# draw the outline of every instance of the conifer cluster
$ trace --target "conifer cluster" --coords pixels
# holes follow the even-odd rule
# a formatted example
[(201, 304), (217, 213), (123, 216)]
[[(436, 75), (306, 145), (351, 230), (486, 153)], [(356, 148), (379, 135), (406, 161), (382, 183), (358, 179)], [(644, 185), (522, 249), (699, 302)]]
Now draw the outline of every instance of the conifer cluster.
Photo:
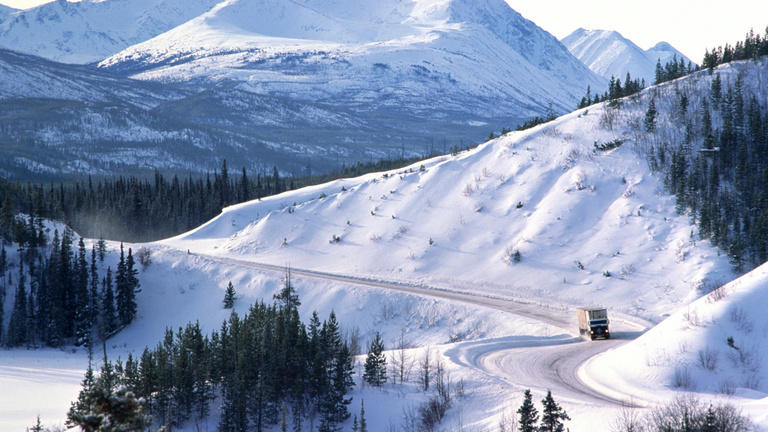
[[(105, 252), (104, 243), (94, 244), (89, 253), (82, 238), (74, 245), (74, 233), (67, 227), (60, 236), (58, 230), (54, 230), (53, 237), (49, 244), (39, 219), (29, 218), (29, 222), (24, 225), (28, 230), (19, 246), (19, 259), (15, 281), (10, 271), (5, 242), (0, 247), (0, 341), (9, 347), (46, 345), (54, 347), (69, 344), (82, 345), (94, 338), (107, 338), (132, 322), (136, 315), (137, 309), (135, 298), (140, 286), (138, 275), (131, 249), (126, 256), (121, 244), (120, 257), (115, 274), (108, 266), (103, 278), (98, 271)], [(13, 302), (7, 332), (2, 327), (2, 311), (6, 302)]]
[(280, 424), (293, 423), (293, 430), (300, 430), (307, 421), (314, 424), (313, 429), (324, 432), (335, 431), (350, 415), (348, 408), (351, 400), (348, 395), (354, 384), (352, 379), (354, 359), (341, 335), (340, 326), (333, 312), (323, 323), (315, 312), (307, 325), (301, 322), (297, 310), (298, 298), (290, 287), (281, 291), (282, 295), (274, 305), (254, 304), (242, 318), (236, 312), (209, 336), (204, 335), (197, 323), (175, 330), (168, 329), (164, 338), (155, 348), (146, 348), (138, 360), (129, 355), (124, 364), (118, 361), (107, 368), (114, 371), (115, 388), (123, 386), (136, 397), (144, 401), (147, 413), (151, 414), (155, 423), (168, 426), (179, 425), (190, 420), (206, 418), (212, 410), (218, 410), (219, 432), (265, 430)]

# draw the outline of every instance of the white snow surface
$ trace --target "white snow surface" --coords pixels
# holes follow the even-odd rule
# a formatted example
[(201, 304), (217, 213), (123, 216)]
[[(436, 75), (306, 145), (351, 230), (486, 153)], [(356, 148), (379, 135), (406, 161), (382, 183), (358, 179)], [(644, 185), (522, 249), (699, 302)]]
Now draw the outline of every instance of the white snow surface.
[(86, 0), (75, 2), (59, 0), (26, 10), (0, 11), (0, 47), (36, 55), (61, 62), (82, 64), (96, 62), (129, 46), (146, 40), (170, 29), (208, 10), (220, 0)]
[[(100, 67), (131, 72), (136, 79), (186, 81), (194, 80), (215, 81), (231, 79), (247, 82), (252, 91), (323, 100), (350, 94), (355, 102), (367, 103), (373, 99), (418, 100), (440, 97), (445, 109), (462, 110), (464, 104), (477, 104), (476, 99), (495, 100), (516, 108), (516, 116), (539, 115), (549, 102), (557, 109), (568, 109), (588, 85), (598, 88), (606, 84), (571, 55), (557, 39), (514, 11), (502, 0), (412, 0), (322, 1), (226, 0), (206, 13), (148, 41), (133, 46), (99, 63)], [(484, 114), (509, 115), (508, 109)], [(485, 104), (483, 110), (494, 111), (492, 104)], [(463, 95), (452, 101), (451, 95)]]
[[(445, 429), (496, 430), (502, 416), (513, 417), (523, 389), (532, 387), (537, 401), (547, 392), (532, 368), (547, 362), (550, 350), (579, 354), (607, 350), (578, 368), (579, 379), (607, 397), (653, 407), (682, 392), (696, 392), (700, 398), (731, 403), (749, 413), (762, 431), (768, 428), (765, 364), (768, 329), (764, 323), (768, 267), (763, 266), (736, 280), (726, 257), (697, 236), (686, 215), (678, 215), (660, 180), (648, 170), (642, 149), (659, 136), (674, 142), (684, 133), (676, 125), (676, 89), (688, 89), (691, 106), (697, 106), (715, 76), (706, 71), (656, 87), (624, 101), (619, 111), (597, 104), (526, 131), (512, 133), (457, 155), (435, 158), (407, 168), (327, 183), (227, 208), (216, 218), (192, 232), (152, 244), (154, 262), (143, 274), (137, 321), (108, 342), (114, 358), (156, 343), (166, 329), (197, 319), (206, 330), (214, 329), (229, 313), (220, 307), (225, 285), (231, 279), (239, 291), (238, 312), (259, 299), (269, 300), (280, 286), (280, 275), (222, 261), (230, 258), (478, 294), (492, 301), (512, 298), (540, 305), (553, 320), (543, 321), (456, 302), (303, 276), (293, 278), (302, 300), (302, 318), (316, 308), (324, 318), (333, 308), (344, 326), (359, 325), (364, 341), (379, 329), (389, 343), (403, 331), (414, 346), (414, 359), (430, 344), (456, 381), (463, 378), (469, 395), (444, 421)], [(22, 387), (39, 391), (2, 393), (0, 429), (15, 430), (30, 424), (39, 411), (50, 425), (61, 421), (81, 379), (74, 371), (85, 368), (84, 354), (47, 350), (32, 352), (15, 350), (0, 352), (0, 388)], [(356, 387), (353, 412), (364, 397), (370, 425), (381, 431), (400, 423), (403, 411), (425, 400), (414, 384), (403, 386), (387, 384), (383, 390)], [(563, 386), (554, 394), (574, 420), (567, 424), (571, 431), (603, 430), (618, 413), (616, 404), (566, 393)], [(617, 337), (613, 340), (576, 343), (573, 307), (589, 303), (607, 305)], [(742, 76), (745, 92), (764, 97), (767, 68), (764, 61), (735, 63), (717, 68), (725, 84)], [(659, 110), (656, 136), (638, 130), (651, 96)], [(607, 152), (594, 152), (594, 142), (606, 143), (619, 138), (625, 144)], [(639, 317), (659, 324), (637, 338)], [(514, 262), (514, 250), (521, 252), (521, 262)], [(54, 381), (58, 386), (39, 396)]]
[(607, 79), (613, 76), (623, 81), (628, 71), (633, 78), (643, 78), (648, 86), (655, 81), (655, 72), (657, 61), (661, 61), (662, 67), (676, 55), (678, 60), (683, 58), (687, 64), (690, 60), (666, 42), (660, 42), (647, 50), (642, 49), (630, 40), (624, 37), (618, 31), (604, 30), (588, 30), (579, 28), (561, 40), (571, 53), (580, 60), (595, 73)]

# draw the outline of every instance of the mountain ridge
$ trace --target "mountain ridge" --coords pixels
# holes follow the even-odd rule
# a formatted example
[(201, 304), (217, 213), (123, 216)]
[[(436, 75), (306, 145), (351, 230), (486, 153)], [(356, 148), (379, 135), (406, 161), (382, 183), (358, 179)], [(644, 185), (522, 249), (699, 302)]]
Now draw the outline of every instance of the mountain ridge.
[(634, 79), (644, 79), (647, 84), (652, 84), (655, 80), (655, 72), (657, 61), (663, 66), (675, 56), (678, 60), (683, 59), (687, 64), (690, 60), (668, 43), (663, 41), (646, 50), (644, 50), (615, 30), (590, 30), (579, 28), (560, 40), (573, 55), (578, 58), (595, 73), (607, 79), (612, 76), (623, 80), (628, 71)]

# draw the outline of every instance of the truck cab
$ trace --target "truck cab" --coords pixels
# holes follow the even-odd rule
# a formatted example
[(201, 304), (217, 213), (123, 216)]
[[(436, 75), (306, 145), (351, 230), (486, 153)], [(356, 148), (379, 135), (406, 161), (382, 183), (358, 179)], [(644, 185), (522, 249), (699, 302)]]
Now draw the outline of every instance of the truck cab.
[(579, 324), (580, 335), (588, 336), (593, 340), (599, 338), (608, 339), (610, 338), (609, 321), (607, 314), (607, 309), (603, 307), (586, 307), (577, 309)]

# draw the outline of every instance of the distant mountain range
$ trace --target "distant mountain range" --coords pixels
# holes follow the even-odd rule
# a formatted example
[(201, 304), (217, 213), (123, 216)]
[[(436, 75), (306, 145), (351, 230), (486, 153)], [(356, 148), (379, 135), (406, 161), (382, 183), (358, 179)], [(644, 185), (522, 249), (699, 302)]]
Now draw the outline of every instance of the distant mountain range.
[(316, 172), (361, 160), (420, 155), (477, 142), (504, 127), (512, 127), (534, 116), (571, 110), (588, 85), (598, 89), (607, 83), (574, 58), (558, 40), (510, 8), (503, 0), (398, 1), (304, 0), (287, 2), (275, 0), (162, 0), (87, 0), (77, 3), (60, 1), (24, 11), (10, 11), (0, 24), (0, 45), (51, 59), (88, 65), (68, 65), (8, 51), (0, 52), (1, 91), (0, 142), (6, 142), (0, 172), (7, 176), (32, 176), (86, 173), (102, 174), (158, 168), (203, 171), (219, 166), (223, 157), (255, 170), (276, 166), (288, 173)]
[(647, 84), (652, 84), (655, 79), (655, 71), (658, 60), (663, 65), (675, 57), (684, 59), (686, 63), (696, 64), (666, 42), (660, 42), (648, 50), (643, 50), (632, 41), (623, 37), (618, 31), (600, 30), (588, 30), (579, 28), (561, 40), (571, 53), (580, 60), (595, 73), (607, 79), (612, 76), (623, 79), (629, 71), (633, 78), (644, 78)]

